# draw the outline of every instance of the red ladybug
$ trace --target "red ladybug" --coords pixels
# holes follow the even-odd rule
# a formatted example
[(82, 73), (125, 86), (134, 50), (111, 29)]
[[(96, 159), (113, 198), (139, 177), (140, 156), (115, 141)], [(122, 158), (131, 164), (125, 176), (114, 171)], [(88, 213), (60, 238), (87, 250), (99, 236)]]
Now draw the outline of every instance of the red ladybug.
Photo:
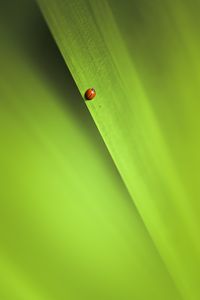
[(89, 88), (85, 93), (85, 98), (88, 100), (90, 100), (94, 99), (95, 95), (96, 97), (96, 92), (94, 88)]

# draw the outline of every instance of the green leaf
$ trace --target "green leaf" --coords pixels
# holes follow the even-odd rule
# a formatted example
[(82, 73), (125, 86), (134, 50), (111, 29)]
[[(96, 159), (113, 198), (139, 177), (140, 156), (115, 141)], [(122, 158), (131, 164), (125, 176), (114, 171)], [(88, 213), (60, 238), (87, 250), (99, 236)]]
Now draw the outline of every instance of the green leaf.
[(200, 148), (198, 135), (200, 130), (199, 113), (199, 80), (200, 76), (199, 65), (199, 20), (198, 16), (199, 6), (196, 0), (188, 1), (165, 1), (163, 5), (160, 1), (118, 1), (76, 0), (72, 1), (62, 0), (38, 0), (39, 4), (65, 60), (82, 95), (88, 87), (95, 87), (97, 94), (95, 100), (86, 103), (120, 173), (162, 258), (184, 299), (200, 299), (199, 279), (200, 273), (199, 252), (200, 248), (199, 237), (199, 198), (198, 175), (200, 164), (199, 156)]

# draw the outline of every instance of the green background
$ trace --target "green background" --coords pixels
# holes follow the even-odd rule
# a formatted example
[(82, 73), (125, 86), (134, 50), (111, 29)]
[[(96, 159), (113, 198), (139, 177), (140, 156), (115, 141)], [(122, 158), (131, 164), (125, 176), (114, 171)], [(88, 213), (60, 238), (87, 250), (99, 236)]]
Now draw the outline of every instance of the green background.
[[(199, 230), (199, 131), (200, 127), (199, 116), (199, 21), (198, 14), (200, 4), (196, 1), (164, 1), (64, 0), (38, 0), (39, 7), (34, 1), (19, 0), (0, 4), (0, 67), (0, 137), (1, 141), (0, 160), (1, 169), (0, 214), (0, 300), (28, 299), (123, 300), (135, 299), (200, 300), (199, 276), (200, 251)], [(93, 101), (84, 103), (83, 95), (86, 89), (94, 86), (98, 94)], [(52, 33), (52, 37), (40, 11), (40, 7)]]

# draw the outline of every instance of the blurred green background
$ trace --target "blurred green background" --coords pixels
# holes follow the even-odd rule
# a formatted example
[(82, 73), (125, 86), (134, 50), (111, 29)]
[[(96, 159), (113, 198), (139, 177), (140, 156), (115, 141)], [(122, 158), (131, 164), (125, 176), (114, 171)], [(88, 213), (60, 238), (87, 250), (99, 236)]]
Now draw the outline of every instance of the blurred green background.
[[(144, 300), (149, 299), (158, 300), (200, 299), (199, 277), (200, 273), (199, 208), (199, 92), (199, 23), (198, 14), (200, 4), (196, 1), (149, 1), (47, 0), (38, 1), (41, 8), (33, 0), (14, 0), (0, 3), (0, 10), (0, 159), (1, 173), (0, 207), (0, 300), (64, 299), (77, 300)], [(97, 91), (95, 100), (85, 104), (82, 96), (87, 88), (94, 85)], [(43, 17), (40, 8), (50, 26), (51, 34)]]

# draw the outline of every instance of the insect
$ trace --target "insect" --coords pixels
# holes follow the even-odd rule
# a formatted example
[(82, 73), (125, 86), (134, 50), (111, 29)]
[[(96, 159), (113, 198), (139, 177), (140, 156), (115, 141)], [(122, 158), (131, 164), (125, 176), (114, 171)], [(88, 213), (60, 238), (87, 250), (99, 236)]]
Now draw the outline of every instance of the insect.
[(91, 100), (94, 99), (95, 95), (96, 97), (96, 92), (94, 88), (90, 88), (86, 90), (88, 91), (85, 92), (85, 97), (87, 100)]

